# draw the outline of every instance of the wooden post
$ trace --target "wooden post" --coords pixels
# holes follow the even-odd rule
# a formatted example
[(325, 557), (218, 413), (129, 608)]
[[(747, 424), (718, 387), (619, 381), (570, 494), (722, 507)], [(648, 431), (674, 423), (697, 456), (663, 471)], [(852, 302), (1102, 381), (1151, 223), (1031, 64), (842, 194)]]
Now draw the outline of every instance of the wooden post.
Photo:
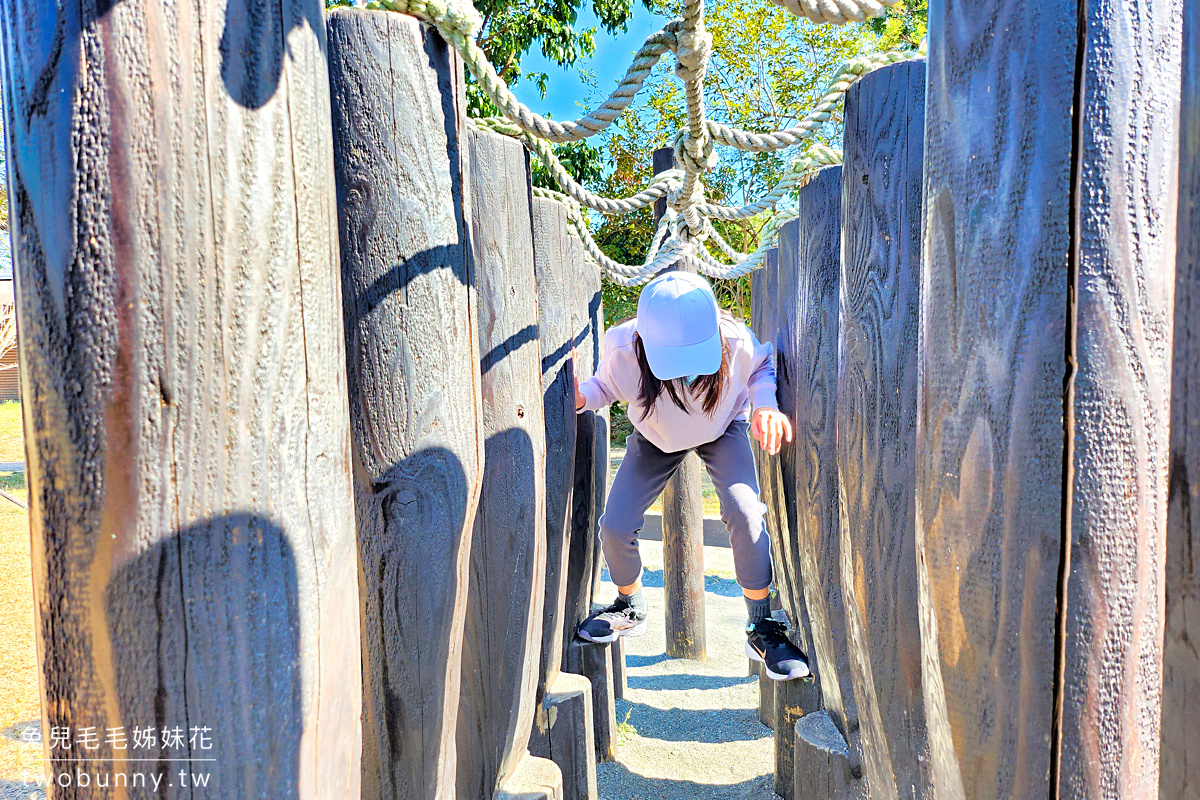
[(469, 131), (471, 182), (470, 220), (472, 263), (476, 284), (485, 445), (484, 477), (472, 543), (469, 597), (463, 649), (463, 672), (457, 735), (458, 764), (457, 797), (489, 798), (498, 791), (510, 796), (551, 800), (561, 795), (562, 774), (551, 761), (539, 768), (521, 763), (535, 758), (526, 752), (535, 713), (545, 581), (545, 427), (542, 403), (540, 349), (537, 334), (537, 295), (528, 289), (534, 278), (529, 156), (518, 141), (492, 133)]
[[(684, 459), (663, 490), (663, 543), (666, 632), (666, 651), (668, 656), (702, 661), (706, 659), (706, 636), (704, 606), (704, 555), (703, 551), (702, 464), (697, 454), (691, 451)], [(653, 152), (655, 174), (674, 168), (673, 148), (659, 148)], [(655, 222), (665, 213), (665, 200), (658, 200), (655, 206)]]
[(801, 716), (794, 724), (794, 762), (796, 766), (791, 796), (795, 798), (837, 798), (841, 800), (863, 800), (870, 796), (860, 771), (854, 762), (846, 741), (830, 712), (824, 710)]
[[(33, 563), (33, 584), (47, 778), (78, 772), (130, 778), (119, 761), (133, 746), (133, 728), (177, 729), (193, 756), (213, 759), (209, 789), (216, 796), (316, 798), (359, 796), (360, 698), (358, 603), (327, 84), (320, 2), (285, 0), (265, 8), (239, 1), (186, 3), (170, 14), (144, 13), (124, 5), (5, 0), (0, 6), (11, 213)], [(137, 756), (156, 761), (189, 753), (158, 737)], [(55, 798), (91, 798), (97, 790), (75, 782), (51, 790)], [(53, 731), (67, 729), (72, 749), (53, 744)], [(123, 728), (126, 751), (109, 738), (108, 728)], [(192, 791), (162, 788), (164, 798)], [(245, 34), (252, 9), (255, 36)]]
[(1166, 568), (1160, 797), (1165, 800), (1196, 795), (1200, 790), (1200, 727), (1194, 723), (1200, 716), (1200, 583), (1200, 516), (1191, 511), (1200, 493), (1200, 338), (1189, 335), (1193, 329), (1200, 330), (1200, 8), (1193, 2), (1184, 6), (1183, 79), (1180, 120), (1179, 208), (1176, 269), (1168, 523)]
[[(797, 220), (786, 223), (780, 231), (778, 275), (775, 290), (781, 318), (781, 354), (786, 370), (784, 383), (795, 385), (795, 446), (790, 473), (796, 508), (794, 543), (775, 562), (785, 584), (803, 600), (811, 637), (810, 661), (820, 692), (820, 702), (846, 740), (852, 769), (859, 770), (858, 715), (849, 666), (849, 643), (842, 593), (836, 437), (838, 327), (842, 216), (842, 167), (829, 167), (818, 172), (797, 194)], [(785, 759), (812, 752), (794, 745), (795, 726), (777, 726), (777, 782), (777, 790), (787, 793)], [(796, 774), (811, 767), (794, 762)]]
[(850, 88), (845, 101), (843, 208), (837, 413), (837, 462), (840, 503), (840, 561), (851, 675), (860, 723), (863, 771), (871, 796), (917, 798), (930, 795), (921, 671), (914, 523), (921, 217), (925, 61), (918, 59), (881, 68)]
[(464, 201), (469, 196), (464, 149), (465, 118), (462, 64), (432, 28), (400, 14), (346, 9), (329, 14), (331, 86), (333, 91), (335, 156), (343, 262), (343, 289), (363, 605), (363, 798), (454, 798), (461, 653), (471, 538), (483, 462), (477, 325)]
[[(593, 727), (597, 761), (603, 763), (615, 759), (616, 726), (613, 651), (611, 644), (595, 644), (578, 639), (577, 628), (591, 613), (601, 558), (598, 535), (598, 524), (607, 490), (608, 412), (606, 408), (576, 415), (576, 445), (572, 499), (572, 527), (567, 565), (564, 663), (567, 670), (587, 677), (592, 685)], [(592, 375), (598, 363), (603, 330), (603, 317), (599, 266), (587, 259), (581, 242), (572, 235), (566, 242), (566, 271), (572, 290), (571, 305), (576, 374), (581, 382)]]
[(565, 800), (594, 800), (598, 796), (592, 686), (586, 677), (561, 671), (567, 622), (567, 590), (573, 519), (572, 493), (574, 481), (577, 427), (574, 403), (572, 350), (576, 331), (573, 313), (576, 281), (564, 208), (553, 200), (533, 199), (534, 266), (537, 284), (544, 418), (546, 429), (546, 494), (547, 576), (545, 593), (541, 667), (538, 686), (539, 704), (529, 745), (531, 753), (552, 759), (563, 771)]
[(1109, 5), (1058, 1), (1039, 4), (949, 1), (931, 6), (926, 137), (920, 397), (918, 402), (917, 551), (924, 693), (935, 791), (941, 796), (1021, 794), (1081, 797), (1157, 797), (1164, 543), (1177, 186), (1180, 3), (1174, 0)]

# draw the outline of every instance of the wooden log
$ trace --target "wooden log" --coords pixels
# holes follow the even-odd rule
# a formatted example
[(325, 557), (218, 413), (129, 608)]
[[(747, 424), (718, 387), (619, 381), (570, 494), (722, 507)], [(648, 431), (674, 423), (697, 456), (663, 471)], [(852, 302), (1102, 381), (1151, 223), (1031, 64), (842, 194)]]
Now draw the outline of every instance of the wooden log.
[[(691, 451), (665, 486), (663, 494), (663, 533), (666, 651), (669, 657), (702, 661), (706, 659), (706, 634), (704, 609), (702, 475), (703, 465), (697, 454)], [(655, 174), (674, 168), (673, 148), (656, 148), (653, 157)], [(665, 213), (665, 199), (655, 203), (655, 222)]]
[(597, 764), (615, 760), (616, 729), (614, 672), (612, 658), (612, 649), (609, 645), (586, 642), (575, 637), (568, 644), (564, 665), (566, 671), (586, 677), (591, 685), (593, 738)]
[(808, 800), (859, 800), (869, 796), (865, 782), (861, 780), (861, 774), (853, 762), (848, 745), (830, 712), (823, 710), (801, 716), (794, 724), (794, 780), (792, 798)]
[[(576, 451), (572, 497), (573, 512), (567, 570), (565, 628), (564, 633), (566, 668), (592, 681), (594, 740), (599, 764), (615, 759), (615, 722), (613, 659), (610, 645), (582, 642), (576, 635), (577, 628), (591, 613), (601, 561), (598, 526), (607, 487), (607, 413), (606, 409), (600, 412), (586, 411), (576, 416)], [(599, 266), (587, 259), (581, 242), (574, 235), (567, 240), (567, 269), (574, 292), (572, 306), (575, 371), (581, 381), (591, 376), (598, 365), (603, 325)]]
[(1085, 122), (1077, 132), (1072, 248), (1070, 267), (1074, 320), (1068, 319), (1067, 352), (1076, 369), (1067, 391), (1067, 530), (1069, 537), (1062, 652), (1061, 741), (1057, 780), (1060, 797), (1158, 797), (1166, 530), (1170, 439), (1171, 353), (1176, 257), (1182, 0), (1154, 0), (1136, 4), (1085, 4), (1075, 110)]
[(918, 411), (916, 544), (923, 667), (922, 676), (934, 790), (944, 797), (1048, 794), (1054, 698), (1056, 606), (1062, 543), (1063, 386), (1068, 286), (1064, 256), (1068, 252), (1074, 70), (1077, 23), (1074, 4), (1048, 3), (1036, 14), (1017, 2), (955, 3), (931, 9), (927, 84), (920, 381)]
[(561, 668), (565, 642), (568, 564), (573, 517), (572, 494), (576, 453), (577, 424), (574, 403), (574, 368), (571, 357), (574, 348), (575, 322), (572, 313), (573, 282), (568, 259), (568, 237), (565, 210), (556, 201), (534, 198), (533, 203), (534, 258), (538, 301), (539, 331), (542, 353), (542, 378), (546, 449), (546, 496), (547, 574), (543, 624), (542, 662), (538, 685), (543, 693)]
[[(542, 660), (538, 681), (538, 710), (529, 746), (531, 753), (552, 759), (563, 772), (565, 800), (594, 800), (597, 796), (595, 768), (596, 762), (591, 683), (582, 676), (561, 672), (565, 640), (568, 566), (574, 510), (572, 505), (577, 425), (574, 405), (572, 353), (575, 333), (572, 297), (574, 291), (565, 210), (556, 201), (533, 199), (534, 265), (537, 285), (544, 416), (546, 428), (546, 500), (547, 574), (543, 612)], [(581, 691), (579, 682), (586, 684), (586, 691)]]
[(1200, 327), (1200, 9), (1193, 3), (1184, 7), (1184, 22), (1176, 272), (1167, 546), (1165, 594), (1160, 798), (1167, 800), (1200, 794), (1200, 727), (1194, 723), (1200, 716), (1200, 609), (1200, 516), (1192, 513), (1193, 502), (1200, 506), (1200, 467), (1200, 337), (1190, 337), (1191, 329)]
[[(528, 154), (517, 140), (485, 132), (469, 132), (471, 253), (476, 286), (485, 450), (484, 474), (472, 543), (457, 740), (458, 796), (487, 798), (509, 784), (526, 792), (527, 776), (516, 776), (532, 730), (540, 660), (542, 607), (545, 591), (545, 437), (536, 293), (527, 291), (534, 278), (530, 172)], [(522, 767), (538, 773), (535, 764)]]
[(916, 442), (922, 163), (924, 127), (924, 60), (889, 65), (865, 77), (847, 93), (843, 173), (843, 207), (837, 419), (841, 573), (852, 679), (861, 728), (863, 773), (873, 798), (915, 798), (929, 796), (928, 759), (921, 680), (920, 625), (918, 615), (914, 501)]
[[(795, 493), (795, 443), (784, 441), (778, 455), (770, 456), (758, 448), (754, 448), (762, 502), (767, 506), (766, 524), (771, 539), (774, 573), (773, 582), (778, 592), (780, 604), (796, 627), (796, 633), (805, 652), (810, 652), (811, 633), (800, 584)], [(779, 279), (779, 248), (772, 248), (767, 254), (764, 266), (752, 273), (751, 328), (761, 342), (772, 344), (777, 378), (777, 402), (782, 412), (794, 423), (798, 409), (797, 374), (795, 360), (799, 346), (797, 341), (798, 323), (796, 316), (788, 313), (794, 300), (783, 300), (778, 297)], [(789, 280), (788, 285), (795, 286), (795, 282)]]
[(758, 718), (761, 724), (768, 728), (776, 729), (775, 713), (776, 681), (771, 680), (766, 674), (765, 670), (760, 668), (756, 670), (758, 678), (759, 699)]
[(615, 700), (623, 699), (628, 689), (628, 683), (624, 649), (624, 641), (621, 637), (611, 644), (613, 668), (613, 692)]
[(1063, 0), (1030, 8), (1016, 3), (949, 4), (931, 9), (926, 135), (921, 389), (918, 424), (917, 551), (923, 646), (923, 679), (935, 789), (945, 795), (1013, 793), (1091, 797), (1156, 793), (1163, 539), (1166, 461), (1166, 358), (1171, 330), (1178, 63), (1178, 2), (1083, 6)]
[(456, 780), (456, 736), (467, 569), (483, 459), (477, 321), (463, 199), (469, 196), (464, 151), (459, 147), (465, 126), (462, 65), (432, 28), (400, 14), (346, 9), (329, 15), (331, 85), (333, 90), (335, 155), (343, 261), (343, 287), (363, 603), (363, 798), (454, 797)]
[[(31, 531), (33, 587), (47, 779), (124, 755), (105, 728), (180, 728), (187, 740), (202, 726), (195, 753), (217, 760), (211, 783), (222, 796), (309, 798), (357, 796), (360, 752), (358, 604), (327, 85), (320, 3), (289, 1), (255, 9), (256, 36), (244, 35), (248, 2), (194, 3), (166, 14), (92, 4), (5, 0), (0, 7), (11, 216)], [(73, 784), (51, 790), (55, 798), (97, 797), (95, 788)], [(138, 753), (151, 760), (179, 755), (164, 741)], [(73, 749), (52, 745), (52, 729), (69, 729)], [(191, 787), (163, 787), (158, 797), (190, 797)], [(130, 777), (124, 766), (108, 765), (109, 778)]]
[[(804, 796), (795, 793), (795, 727), (798, 720), (805, 715), (815, 713), (821, 709), (821, 691), (813, 679), (801, 679), (774, 683), (772, 716), (775, 736), (775, 763), (774, 792), (787, 800), (794, 800)], [(804, 793), (811, 796), (811, 792), (806, 789)]]
[[(822, 704), (853, 747), (859, 724), (849, 666), (848, 640), (842, 596), (836, 439), (838, 311), (841, 231), (841, 166), (820, 170), (797, 194), (799, 217), (784, 225), (780, 233), (777, 297), (783, 316), (796, 319), (794, 343), (785, 354), (796, 375), (795, 449), (794, 453), (796, 521), (794, 562), (784, 567), (793, 570), (792, 585), (800, 587), (811, 626), (812, 644), (809, 662), (821, 690)], [(857, 765), (857, 751), (850, 752)]]
[(565, 800), (563, 789), (563, 776), (558, 766), (551, 760), (526, 754), (518, 763), (515, 770), (505, 783), (493, 796), (493, 800)]
[(563, 800), (596, 800), (598, 793), (596, 775), (596, 752), (591, 715), (593, 708), (591, 683), (583, 676), (560, 671), (547, 690), (538, 709), (534, 730), (530, 742), (530, 751), (533, 755), (549, 759), (559, 766), (563, 779)]

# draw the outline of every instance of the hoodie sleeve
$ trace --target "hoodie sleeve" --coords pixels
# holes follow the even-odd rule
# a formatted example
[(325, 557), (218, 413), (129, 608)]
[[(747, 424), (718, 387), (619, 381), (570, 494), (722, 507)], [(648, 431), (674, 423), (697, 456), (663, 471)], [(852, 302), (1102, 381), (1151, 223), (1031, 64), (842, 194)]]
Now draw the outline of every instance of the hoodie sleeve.
[(772, 343), (760, 343), (749, 328), (745, 328), (749, 341), (752, 365), (748, 383), (749, 398), (753, 410), (760, 408), (766, 408), (778, 410), (776, 374), (774, 363), (774, 351)]
[(609, 339), (611, 331), (604, 336), (604, 353), (594, 375), (579, 384), (579, 389), (585, 398), (585, 405), (577, 410), (577, 414), (586, 411), (594, 411), (622, 399), (615, 389), (617, 384), (612, 373), (612, 366), (613, 358), (609, 357), (611, 351)]

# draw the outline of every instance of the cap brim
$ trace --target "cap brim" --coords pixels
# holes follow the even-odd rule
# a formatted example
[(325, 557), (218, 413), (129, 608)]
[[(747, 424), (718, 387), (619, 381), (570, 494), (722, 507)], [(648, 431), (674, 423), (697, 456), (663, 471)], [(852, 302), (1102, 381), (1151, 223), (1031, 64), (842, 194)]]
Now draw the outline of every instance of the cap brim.
[(687, 376), (715, 374), (720, 368), (722, 357), (721, 335), (719, 329), (707, 340), (690, 345), (680, 346), (655, 347), (643, 342), (646, 358), (652, 372), (659, 380), (670, 380)]

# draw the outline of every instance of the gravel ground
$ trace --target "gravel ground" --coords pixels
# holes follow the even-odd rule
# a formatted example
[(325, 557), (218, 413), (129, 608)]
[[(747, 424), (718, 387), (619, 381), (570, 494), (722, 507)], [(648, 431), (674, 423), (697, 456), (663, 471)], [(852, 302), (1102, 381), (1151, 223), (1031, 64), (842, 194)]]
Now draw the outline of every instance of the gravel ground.
[[(650, 609), (650, 626), (646, 635), (625, 640), (628, 686), (625, 699), (617, 702), (618, 736), (617, 761), (597, 767), (601, 800), (780, 800), (773, 790), (773, 733), (757, 720), (758, 694), (757, 679), (747, 677), (747, 659), (744, 652), (745, 604), (734, 578), (730, 549), (705, 547), (707, 662), (666, 658), (665, 649), (661, 543), (644, 541), (640, 546), (645, 569), (644, 590)], [(605, 571), (597, 602), (610, 602), (616, 591)]]

